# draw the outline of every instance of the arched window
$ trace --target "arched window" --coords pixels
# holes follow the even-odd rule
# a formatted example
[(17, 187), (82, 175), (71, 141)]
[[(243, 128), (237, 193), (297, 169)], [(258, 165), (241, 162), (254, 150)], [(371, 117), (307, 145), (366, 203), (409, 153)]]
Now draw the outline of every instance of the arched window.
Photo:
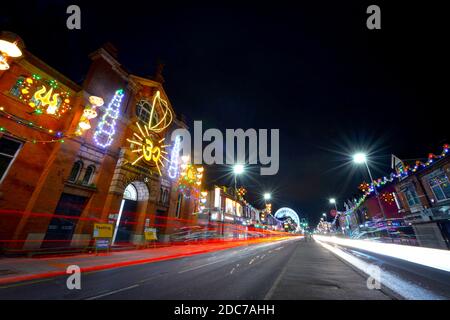
[[(150, 117), (152, 106), (150, 102), (146, 100), (141, 100), (137, 103), (136, 108), (136, 114), (140, 121), (145, 124), (148, 124), (150, 120)], [(156, 112), (154, 112), (153, 115), (153, 122), (157, 122), (158, 120), (158, 116)]]
[(123, 195), (123, 199), (128, 200), (137, 201), (138, 199), (138, 195), (136, 187), (135, 188), (133, 184), (129, 184), (126, 188)]
[(90, 183), (95, 172), (95, 167), (93, 165), (89, 165), (86, 170), (85, 174), (83, 178), (82, 184), (87, 185)]
[(76, 182), (83, 167), (83, 162), (81, 161), (76, 161), (73, 166), (71, 172), (69, 176), (68, 181), (72, 182)]

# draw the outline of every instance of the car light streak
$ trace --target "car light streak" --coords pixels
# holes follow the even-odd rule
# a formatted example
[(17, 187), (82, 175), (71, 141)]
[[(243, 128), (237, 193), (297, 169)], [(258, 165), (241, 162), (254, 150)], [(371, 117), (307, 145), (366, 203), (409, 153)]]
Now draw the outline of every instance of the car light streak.
[(348, 247), (355, 248), (395, 258), (400, 259), (433, 268), (445, 271), (450, 272), (450, 251), (429, 248), (383, 243), (367, 240), (360, 240), (346, 239), (326, 236), (314, 235), (313, 237), (316, 241), (331, 243)]

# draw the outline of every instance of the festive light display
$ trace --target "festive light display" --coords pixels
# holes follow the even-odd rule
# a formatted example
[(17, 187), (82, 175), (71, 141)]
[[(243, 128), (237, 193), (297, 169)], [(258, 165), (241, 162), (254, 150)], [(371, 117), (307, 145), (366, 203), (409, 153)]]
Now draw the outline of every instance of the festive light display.
[(165, 138), (160, 139), (156, 134), (151, 133), (148, 125), (144, 126), (145, 133), (137, 121), (136, 124), (139, 130), (139, 133), (134, 132), (133, 134), (138, 140), (127, 139), (128, 142), (135, 144), (140, 147), (131, 151), (139, 154), (138, 158), (131, 164), (134, 165), (142, 160), (148, 164), (153, 165), (156, 167), (160, 175), (162, 175), (161, 172), (160, 165), (164, 167), (164, 162), (160, 159), (169, 160), (163, 155), (168, 153), (164, 149), (169, 145), (164, 145), (162, 144)]
[(88, 99), (92, 105), (92, 106), (88, 105), (86, 106), (80, 119), (75, 134), (79, 136), (83, 134), (84, 132), (85, 131), (91, 129), (90, 120), (96, 118), (97, 116), (96, 107), (99, 107), (103, 105), (103, 99), (98, 97), (92, 96)]
[(393, 193), (391, 192), (385, 192), (380, 195), (381, 200), (389, 204), (393, 204), (395, 202), (395, 198)]
[(15, 42), (10, 42), (6, 40), (1, 39), (0, 42), (0, 70), (8, 70), (10, 67), (7, 61), (9, 56), (14, 58), (22, 56), (22, 53)]
[(240, 200), (243, 200), (244, 197), (247, 192), (247, 191), (244, 187), (241, 187), (237, 190), (237, 194)]
[(169, 166), (168, 170), (168, 174), (171, 179), (176, 179), (178, 175), (179, 171), (179, 167), (180, 165), (179, 161), (180, 155), (179, 157), (181, 140), (180, 136), (177, 136), (175, 140), (174, 145), (172, 149)]
[(97, 145), (103, 148), (105, 148), (111, 145), (113, 141), (113, 137), (115, 133), (116, 119), (118, 118), (120, 109), (121, 102), (124, 96), (124, 92), (123, 89), (118, 89), (115, 93), (113, 98), (109, 104), (102, 118), (97, 127), (96, 131), (94, 135), (94, 139)]
[(190, 163), (190, 156), (184, 156), (180, 159), (182, 160), (180, 176), (178, 180), (178, 190), (187, 198), (192, 196), (199, 197), (199, 192), (202, 182), (204, 168), (194, 165)]
[[(152, 106), (150, 112), (149, 125), (148, 123), (149, 130), (157, 133), (161, 132), (165, 129), (172, 123), (173, 117), (172, 111), (168, 105), (167, 101), (160, 97), (160, 93), (158, 90), (154, 96)], [(154, 113), (158, 115), (157, 117), (154, 117)]]
[(364, 182), (360, 184), (358, 188), (364, 193), (368, 192), (370, 189), (370, 185), (366, 182)]
[[(342, 214), (349, 215), (355, 210), (361, 206), (369, 195), (375, 192), (375, 188), (379, 188), (382, 187), (388, 183), (392, 182), (397, 179), (401, 179), (405, 178), (421, 169), (425, 168), (429, 166), (434, 163), (434, 161), (441, 159), (447, 156), (449, 151), (449, 145), (445, 144), (441, 153), (438, 155), (431, 153), (429, 153), (427, 162), (416, 161), (414, 166), (405, 166), (405, 169), (398, 172), (393, 172), (388, 175), (378, 179), (374, 180), (370, 185), (369, 190), (365, 191), (363, 196), (354, 202), (354, 205), (347, 211)], [(393, 200), (395, 201), (395, 196)]]
[(41, 76), (37, 74), (33, 75), (28, 77), (19, 77), (10, 92), (33, 109), (35, 114), (39, 115), (45, 113), (59, 118), (70, 109), (70, 92), (60, 90), (57, 81), (52, 79), (48, 80), (43, 80)]
[(21, 118), (6, 111), (4, 107), (0, 105), (0, 116), (12, 121), (16, 122), (16, 123), (33, 129), (49, 135), (53, 137), (52, 139), (48, 140), (41, 140), (31, 139), (27, 137), (16, 134), (4, 127), (0, 127), (0, 132), (7, 133), (12, 136), (24, 141), (34, 143), (43, 143), (41, 144), (56, 142), (64, 142), (64, 137), (67, 137), (63, 133), (58, 131), (56, 132), (52, 129), (46, 128), (40, 125), (37, 125), (33, 122)]
[(206, 208), (205, 206), (207, 202), (207, 198), (208, 192), (206, 191), (202, 191), (201, 193), (200, 191), (200, 196), (199, 203), (200, 201), (199, 210), (202, 211)]

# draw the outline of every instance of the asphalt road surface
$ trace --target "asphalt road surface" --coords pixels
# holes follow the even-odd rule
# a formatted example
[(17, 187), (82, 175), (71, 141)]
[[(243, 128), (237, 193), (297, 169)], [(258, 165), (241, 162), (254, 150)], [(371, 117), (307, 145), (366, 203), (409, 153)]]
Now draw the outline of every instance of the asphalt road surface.
[(86, 273), (81, 275), (81, 289), (69, 290), (66, 285), (67, 276), (6, 285), (0, 288), (0, 299), (181, 299), (185, 300), (210, 299), (362, 299), (392, 299), (385, 291), (367, 289), (365, 276), (313, 240), (296, 239), (292, 240), (237, 247), (231, 249), (170, 260)]

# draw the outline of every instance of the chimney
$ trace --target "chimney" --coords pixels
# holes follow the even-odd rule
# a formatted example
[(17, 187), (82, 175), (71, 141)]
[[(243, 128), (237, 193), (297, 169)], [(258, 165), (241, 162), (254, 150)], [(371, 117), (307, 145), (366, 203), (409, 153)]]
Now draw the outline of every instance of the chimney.
[(158, 61), (157, 64), (155, 74), (153, 77), (153, 80), (162, 84), (165, 82), (163, 75), (162, 75), (165, 64), (161, 61)]

